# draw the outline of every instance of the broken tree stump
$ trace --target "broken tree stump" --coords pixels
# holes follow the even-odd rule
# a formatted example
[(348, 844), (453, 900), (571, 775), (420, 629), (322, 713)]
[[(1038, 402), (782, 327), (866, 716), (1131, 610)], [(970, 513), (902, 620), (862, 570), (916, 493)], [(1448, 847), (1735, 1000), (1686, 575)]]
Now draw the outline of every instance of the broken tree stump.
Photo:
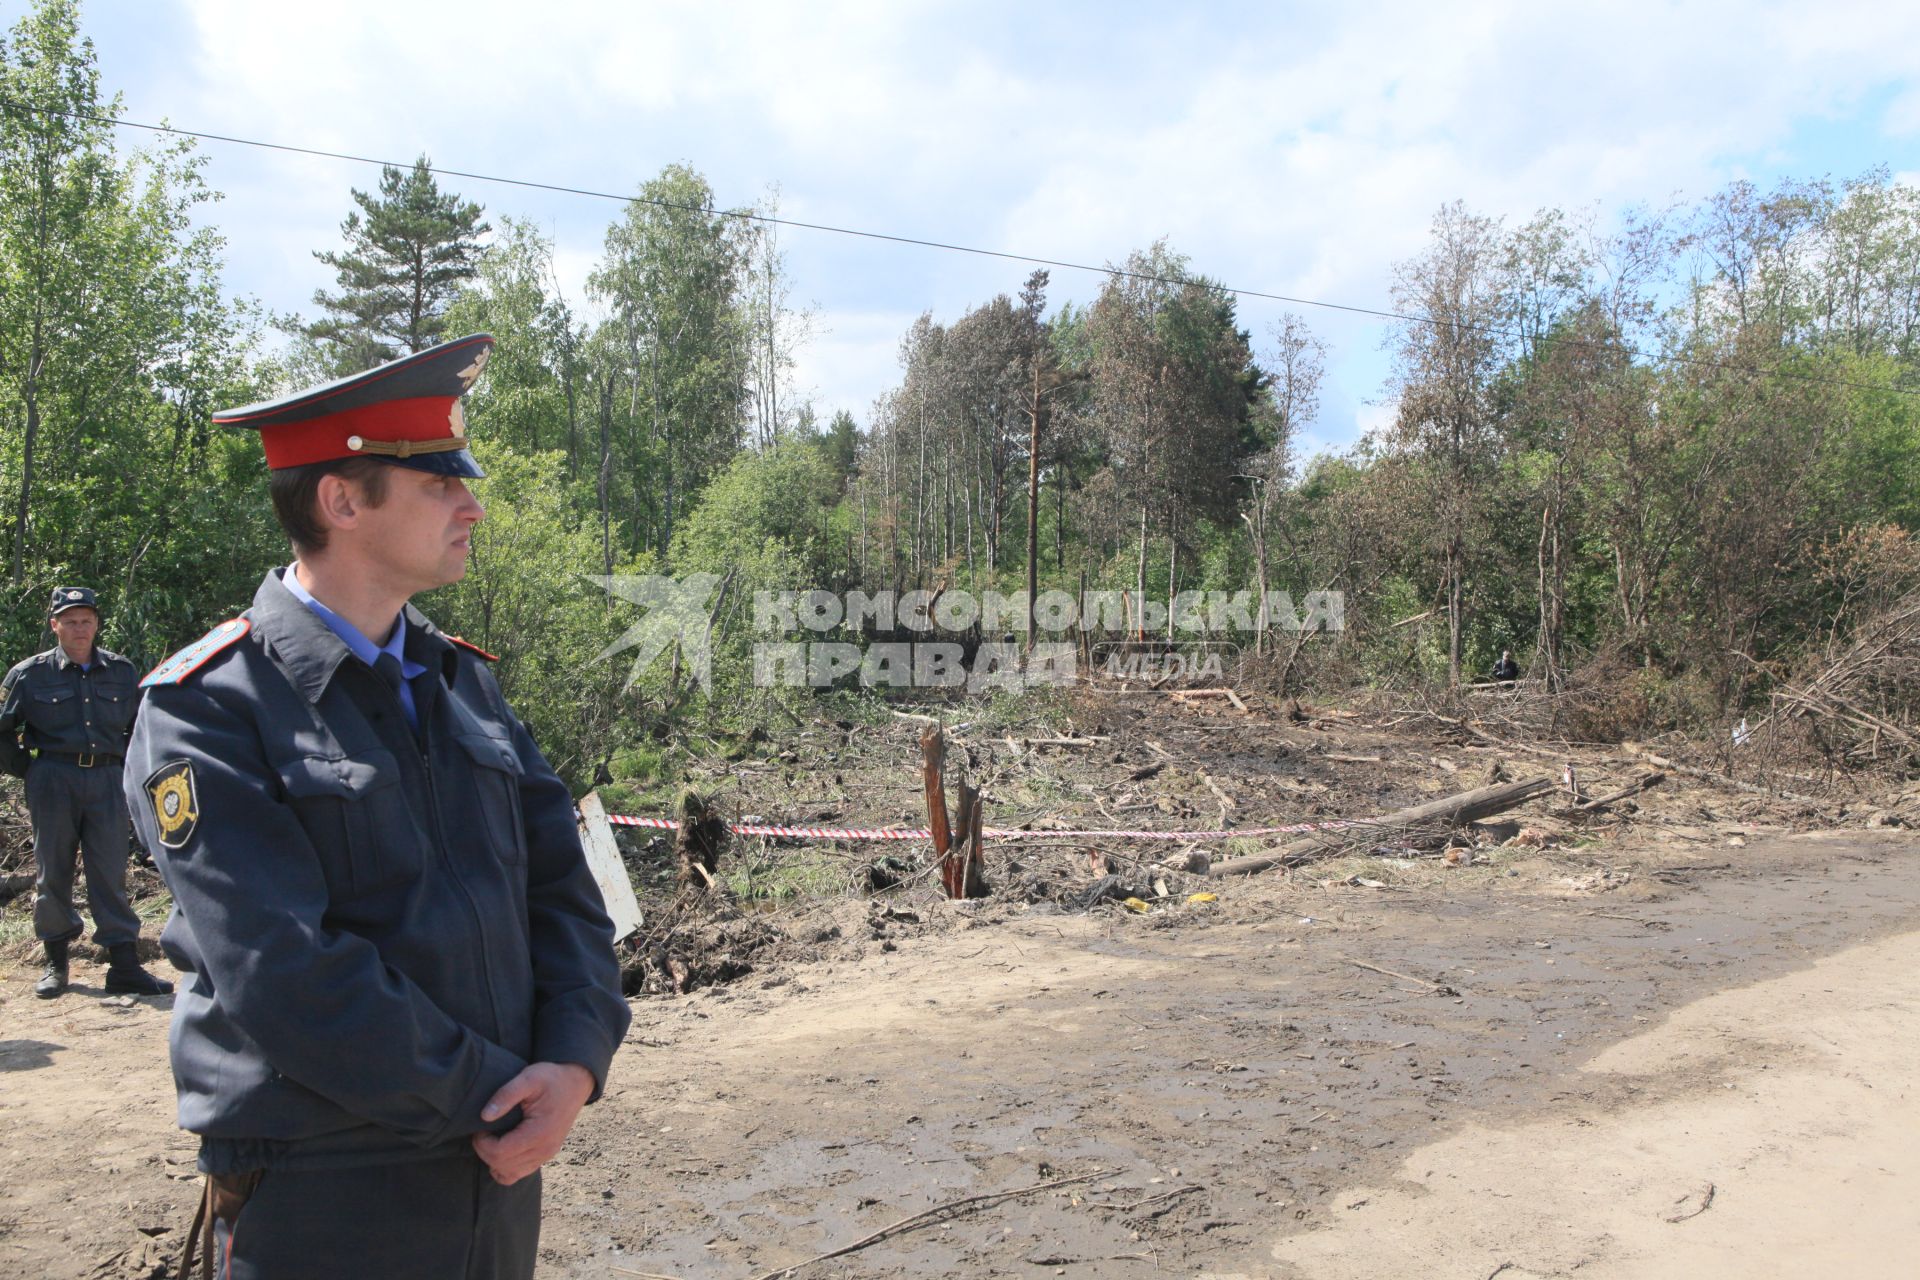
[[(1457, 826), (1508, 810), (1555, 786), (1549, 779), (1539, 779), (1479, 788), (1368, 820), (1366, 825), (1381, 831), (1437, 824)], [(1329, 852), (1324, 841), (1313, 837), (1284, 844), (1263, 853), (1214, 863), (1209, 874), (1214, 877), (1256, 874), (1273, 868), (1299, 865)]]
[(945, 799), (943, 778), (945, 751), (944, 729), (937, 723), (923, 730), (920, 736), (920, 743), (923, 754), (923, 781), (931, 835), (935, 857), (944, 860), (950, 847), (951, 836)]
[(727, 824), (707, 799), (689, 788), (680, 796), (680, 826), (675, 837), (676, 881), (681, 894), (706, 892), (716, 887), (719, 862), (730, 837)]
[(982, 793), (963, 776), (957, 785), (957, 804), (953, 835), (953, 845), (943, 865), (942, 878), (950, 899), (986, 897), (989, 893), (984, 874), (984, 822)]
[(945, 743), (943, 729), (936, 724), (923, 731), (920, 740), (923, 756), (923, 781), (933, 848), (945, 891), (950, 899), (987, 896), (988, 890), (984, 877), (982, 802), (979, 792), (962, 777), (959, 784), (960, 807), (957, 822), (950, 826), (944, 790)]

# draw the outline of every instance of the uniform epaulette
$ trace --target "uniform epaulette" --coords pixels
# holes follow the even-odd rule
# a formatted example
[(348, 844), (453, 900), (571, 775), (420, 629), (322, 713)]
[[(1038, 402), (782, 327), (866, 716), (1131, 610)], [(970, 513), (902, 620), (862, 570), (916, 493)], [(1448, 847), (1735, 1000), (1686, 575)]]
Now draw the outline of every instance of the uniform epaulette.
[(445, 638), (452, 643), (469, 651), (490, 662), (500, 662), (499, 656), (489, 652), (472, 643), (456, 635), (446, 634)]
[(161, 684), (179, 684), (220, 652), (245, 637), (251, 631), (251, 620), (243, 616), (220, 624), (201, 638), (164, 660), (141, 681), (140, 687), (145, 688)]

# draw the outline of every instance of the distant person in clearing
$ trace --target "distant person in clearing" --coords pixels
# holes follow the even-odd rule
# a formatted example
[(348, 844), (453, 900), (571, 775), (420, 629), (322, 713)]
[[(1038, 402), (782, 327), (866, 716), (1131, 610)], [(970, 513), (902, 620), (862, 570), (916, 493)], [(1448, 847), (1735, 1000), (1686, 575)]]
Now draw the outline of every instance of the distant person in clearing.
[(33, 922), (45, 954), (45, 966), (34, 993), (42, 999), (59, 998), (69, 987), (71, 941), (85, 930), (73, 901), (76, 861), (82, 862), (97, 942), (108, 950), (111, 962), (103, 985), (108, 993), (155, 997), (173, 992), (173, 983), (149, 974), (137, 961), (138, 919), (127, 896), (128, 816), (122, 783), (123, 759), (138, 700), (138, 671), (128, 659), (95, 644), (100, 620), (94, 591), (83, 586), (54, 589), (47, 619), (57, 645), (14, 666), (0, 684), (0, 765), (25, 780), (25, 797), (32, 823), (36, 872)]
[(216, 414), (214, 422), (261, 431), (275, 512), (294, 547), (294, 564), (267, 573), (250, 608), (153, 671), (129, 752), (126, 797), (176, 901), (162, 941), (187, 980), (175, 1004), (171, 1048), (181, 1126), (201, 1136), (202, 1212), (184, 1247), (183, 1275), (197, 1250), (223, 1280), (528, 1280), (534, 1270), (541, 1216), (541, 1167), (559, 1152), (583, 1106), (598, 1097), (629, 1022), (607, 915), (578, 838), (570, 795), (503, 698), (484, 651), (438, 630), (408, 600), (465, 576), (472, 532), (485, 513), (464, 482), (483, 473), (468, 450), (460, 397), (483, 370), (493, 339), (476, 334), (279, 401)]
[(1503, 650), (1499, 659), (1494, 665), (1492, 672), (1492, 679), (1497, 682), (1512, 683), (1520, 678), (1521, 672), (1519, 667), (1512, 657), (1510, 651)]

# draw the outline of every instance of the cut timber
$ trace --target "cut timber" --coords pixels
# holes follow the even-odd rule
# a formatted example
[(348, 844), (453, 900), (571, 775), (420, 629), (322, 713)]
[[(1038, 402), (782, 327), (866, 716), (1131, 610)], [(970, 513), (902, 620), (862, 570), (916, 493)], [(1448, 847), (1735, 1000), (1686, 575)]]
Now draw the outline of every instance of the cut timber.
[(596, 792), (590, 792), (579, 801), (579, 832), (590, 870), (614, 927), (614, 941), (618, 942), (638, 930), (643, 922), (642, 912), (623, 861), (603, 804)]
[[(1441, 823), (1456, 827), (1515, 807), (1529, 799), (1554, 788), (1553, 782), (1544, 778), (1480, 788), (1368, 820), (1367, 825), (1383, 831)], [(1212, 877), (1255, 874), (1277, 867), (1298, 865), (1325, 854), (1328, 848), (1322, 840), (1309, 838), (1278, 846), (1268, 852), (1216, 863), (1211, 870)]]
[(1622, 743), (1622, 749), (1649, 762), (1660, 769), (1709, 782), (1751, 794), (1778, 798), (1798, 803), (1820, 803), (1812, 798), (1783, 790), (1771, 789), (1735, 780), (1707, 770), (1681, 764), (1647, 750), (1633, 743)]
[(1206, 773), (1197, 771), (1196, 775), (1199, 779), (1219, 800), (1225, 808), (1232, 809), (1237, 807), (1235, 801), (1212, 779)]
[(1659, 772), (1653, 772), (1643, 776), (1627, 786), (1604, 796), (1584, 802), (1576, 806), (1578, 812), (1592, 812), (1656, 786), (1665, 780), (1666, 774)]

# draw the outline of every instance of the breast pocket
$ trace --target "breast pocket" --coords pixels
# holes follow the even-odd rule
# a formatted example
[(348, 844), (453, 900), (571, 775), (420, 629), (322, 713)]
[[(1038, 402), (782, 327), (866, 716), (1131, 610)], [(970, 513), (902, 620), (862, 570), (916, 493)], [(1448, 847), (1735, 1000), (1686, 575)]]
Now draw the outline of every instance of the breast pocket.
[(520, 784), (525, 771), (510, 739), (481, 733), (463, 732), (455, 735), (472, 767), (470, 774), (479, 802), (472, 816), (484, 829), (486, 841), (501, 860), (514, 865), (525, 864), (527, 854), (520, 798)]
[(35, 728), (51, 734), (74, 727), (78, 720), (78, 697), (72, 690), (63, 688), (31, 689), (31, 713), (28, 722)]
[(391, 753), (377, 749), (350, 756), (306, 757), (281, 764), (277, 770), (289, 802), (319, 853), (330, 886), (337, 895), (353, 899), (416, 880), (424, 869), (423, 843), (401, 789), (399, 764)]
[(125, 733), (130, 725), (134, 703), (134, 691), (131, 687), (103, 686), (95, 691), (96, 712), (95, 717), (98, 726), (109, 733)]

